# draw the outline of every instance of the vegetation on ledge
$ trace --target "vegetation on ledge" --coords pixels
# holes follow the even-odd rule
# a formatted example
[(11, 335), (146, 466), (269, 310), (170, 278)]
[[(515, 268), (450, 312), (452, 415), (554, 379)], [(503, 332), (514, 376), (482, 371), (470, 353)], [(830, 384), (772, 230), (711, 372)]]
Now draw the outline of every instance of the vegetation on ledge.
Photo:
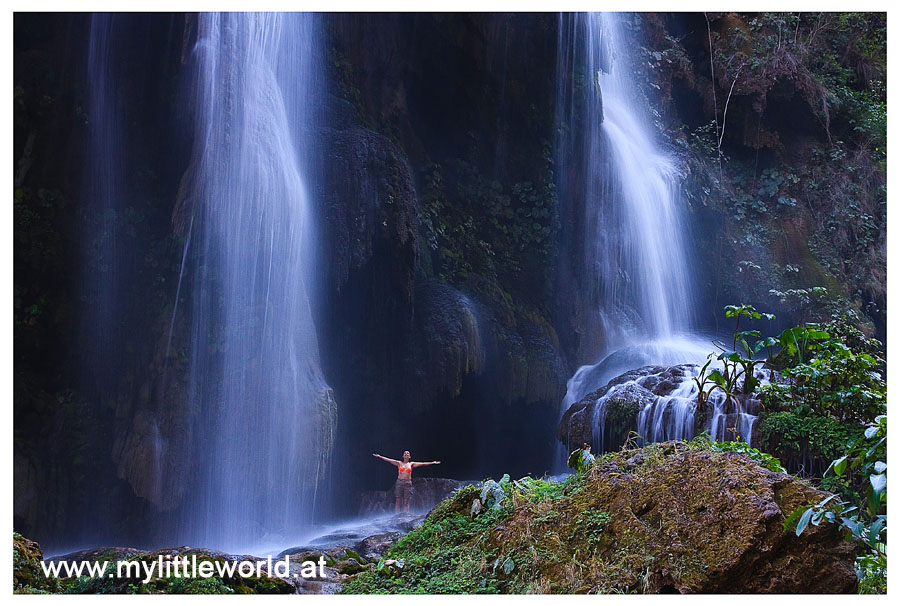
[(707, 439), (688, 442), (668, 442), (606, 455), (583, 472), (558, 483), (528, 478), (463, 488), (432, 511), (423, 525), (387, 551), (381, 567), (362, 572), (344, 586), (343, 593), (547, 593), (842, 592), (856, 589), (852, 545), (843, 541), (835, 527), (820, 525), (798, 537), (783, 525), (791, 513), (821, 501), (824, 494), (788, 475), (763, 468), (744, 453), (716, 451)]

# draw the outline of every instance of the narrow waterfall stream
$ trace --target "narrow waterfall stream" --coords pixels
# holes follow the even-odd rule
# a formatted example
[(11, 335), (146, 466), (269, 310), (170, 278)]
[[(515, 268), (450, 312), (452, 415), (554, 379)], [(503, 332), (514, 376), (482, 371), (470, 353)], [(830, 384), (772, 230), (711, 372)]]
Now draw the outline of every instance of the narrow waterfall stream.
[(182, 536), (191, 541), (227, 549), (244, 548), (267, 537), (291, 532), (312, 518), (322, 496), (317, 493), (326, 474), (336, 415), (333, 395), (320, 370), (318, 342), (310, 307), (315, 259), (310, 242), (314, 229), (306, 167), (308, 109), (316, 77), (318, 49), (314, 15), (206, 14), (199, 15), (197, 44), (192, 53), (196, 72), (194, 108), (195, 132), (192, 165), (182, 185), (183, 222), (192, 226), (193, 293), (190, 395), (192, 418), (203, 438), (194, 461), (199, 477), (185, 511)]
[(83, 261), (88, 270), (83, 273), (85, 299), (93, 302), (82, 306), (82, 341), (86, 344), (82, 356), (85, 369), (105, 369), (94, 374), (93, 389), (108, 399), (116, 379), (121, 372), (122, 334), (120, 324), (107, 320), (123, 315), (126, 302), (121, 293), (128, 288), (128, 281), (133, 269), (130, 265), (132, 254), (123, 241), (122, 228), (116, 217), (125, 207), (123, 106), (116, 96), (115, 83), (123, 68), (121, 59), (114, 51), (121, 35), (116, 26), (121, 16), (105, 13), (91, 15), (87, 72), (92, 83), (86, 105), (92, 127), (88, 139), (89, 150), (95, 161), (88, 166), (85, 177), (86, 197), (92, 206), (82, 229), (90, 244), (83, 253)]
[[(635, 76), (634, 49), (639, 48), (628, 15), (615, 13), (589, 13), (563, 16), (560, 31), (560, 69), (572, 70), (568, 80), (577, 84), (559, 97), (569, 135), (566, 145), (584, 164), (578, 190), (584, 195), (584, 270), (594, 281), (596, 314), (603, 342), (598, 362), (582, 366), (569, 380), (560, 413), (622, 373), (645, 365), (704, 364), (713, 344), (692, 331), (691, 277), (685, 250), (679, 168), (674, 158), (658, 142), (653, 119)], [(637, 432), (649, 441), (693, 437), (697, 388), (689, 373), (671, 395), (660, 396), (637, 415)], [(711, 397), (716, 413), (706, 422), (711, 435), (721, 440), (726, 436), (724, 398)], [(613, 388), (596, 406), (595, 422), (602, 436), (607, 402), (628, 387), (623, 385)], [(753, 417), (740, 411), (730, 411), (740, 419), (741, 437), (749, 440)], [(597, 448), (619, 447), (601, 441)]]

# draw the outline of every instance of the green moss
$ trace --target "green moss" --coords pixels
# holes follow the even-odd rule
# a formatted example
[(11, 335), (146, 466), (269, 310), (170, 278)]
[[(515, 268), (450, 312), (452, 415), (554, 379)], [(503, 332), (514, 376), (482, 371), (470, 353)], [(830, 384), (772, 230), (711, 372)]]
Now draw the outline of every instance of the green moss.
[(614, 398), (607, 401), (606, 406), (607, 411), (606, 416), (607, 422), (613, 424), (618, 427), (629, 426), (633, 425), (636, 417), (642, 408), (640, 402)]
[(385, 553), (382, 561), (403, 560), (403, 569), (386, 566), (362, 572), (343, 586), (342, 593), (496, 593), (498, 589), (496, 579), (485, 573), (487, 559), (494, 551), (485, 548), (484, 537), (507, 517), (513, 509), (509, 506), (498, 509), (487, 509), (474, 518), (468, 514), (472, 501), (478, 497), (479, 489), (473, 485), (461, 489), (434, 509), (422, 525), (403, 538)]
[(235, 591), (223, 583), (222, 579), (215, 577), (204, 579), (187, 579), (185, 578), (172, 580), (166, 593), (189, 594), (225, 594), (232, 593)]
[(40, 564), (43, 559), (42, 551), (39, 545), (14, 531), (13, 536), (13, 590), (17, 593), (51, 593), (59, 591), (60, 587), (59, 582), (55, 579), (48, 579), (44, 574)]

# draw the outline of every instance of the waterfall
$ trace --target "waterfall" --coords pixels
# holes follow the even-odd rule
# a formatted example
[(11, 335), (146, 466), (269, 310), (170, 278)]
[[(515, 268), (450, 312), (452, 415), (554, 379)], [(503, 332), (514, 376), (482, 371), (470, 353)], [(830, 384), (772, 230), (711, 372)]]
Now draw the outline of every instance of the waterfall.
[(305, 14), (199, 14), (196, 44), (192, 53), (194, 138), (191, 165), (183, 181), (175, 224), (191, 226), (192, 293), (189, 416), (203, 438), (192, 460), (197, 476), (183, 512), (180, 536), (199, 545), (241, 550), (268, 538), (295, 536), (302, 525), (310, 522), (322, 499), (318, 491), (326, 475), (336, 416), (332, 392), (322, 375), (310, 301), (314, 296), (314, 215), (310, 198), (309, 152), (313, 144), (309, 126), (320, 68), (316, 16)]
[[(670, 153), (659, 143), (652, 114), (637, 82), (634, 50), (640, 47), (634, 35), (631, 15), (611, 13), (561, 15), (559, 51), (559, 104), (562, 135), (557, 143), (560, 169), (569, 175), (561, 189), (566, 198), (583, 200), (583, 207), (569, 201), (569, 212), (578, 212), (584, 231), (573, 238), (579, 241), (584, 286), (592, 307), (585, 315), (587, 341), (602, 344), (590, 353), (596, 356), (569, 379), (561, 412), (624, 371), (651, 364), (703, 363), (713, 345), (692, 333), (691, 279), (684, 244), (681, 212), (679, 167)], [(693, 411), (681, 406), (677, 409), (678, 428), (666, 433), (662, 414), (672, 415), (671, 401), (688, 402), (688, 384), (676, 398), (642, 412), (641, 423), (649, 438), (687, 437), (685, 428), (693, 423)]]
[(561, 26), (561, 69), (570, 71), (560, 77), (566, 87), (560, 98), (567, 135), (561, 145), (570, 159), (562, 159), (563, 166), (579, 163), (577, 182), (566, 189), (584, 198), (583, 227), (584, 272), (589, 278), (589, 289), (595, 293), (596, 312), (600, 320), (607, 351), (638, 342), (670, 339), (689, 330), (692, 307), (689, 288), (690, 278), (683, 246), (679, 194), (679, 170), (673, 158), (656, 142), (652, 118), (634, 76), (628, 50), (636, 45), (623, 28), (624, 15), (595, 13), (566, 16)]
[(110, 320), (123, 316), (124, 302), (119, 294), (128, 288), (130, 252), (122, 240), (121, 215), (126, 203), (124, 182), (123, 107), (114, 87), (123, 69), (115, 51), (122, 36), (115, 23), (122, 17), (104, 12), (91, 15), (90, 40), (88, 51), (88, 75), (91, 85), (88, 89), (88, 116), (90, 125), (87, 150), (92, 159), (86, 172), (84, 199), (88, 209), (83, 215), (83, 233), (87, 244), (84, 251), (82, 284), (83, 308), (80, 314), (82, 318), (83, 374), (90, 377), (90, 391), (107, 399), (115, 390), (116, 381), (121, 371), (122, 336), (121, 323)]

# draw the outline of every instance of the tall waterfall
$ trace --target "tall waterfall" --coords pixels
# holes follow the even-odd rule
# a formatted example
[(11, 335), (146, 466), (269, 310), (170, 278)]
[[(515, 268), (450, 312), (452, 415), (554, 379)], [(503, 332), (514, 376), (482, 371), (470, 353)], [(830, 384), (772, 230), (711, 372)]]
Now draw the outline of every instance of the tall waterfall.
[[(672, 156), (659, 144), (652, 114), (635, 78), (634, 49), (641, 48), (632, 31), (631, 16), (614, 13), (563, 15), (560, 27), (560, 105), (564, 134), (559, 143), (562, 166), (574, 175), (566, 185), (567, 197), (583, 199), (582, 270), (586, 277), (585, 290), (592, 295), (594, 322), (597, 330), (587, 336), (603, 343), (596, 353), (600, 361), (582, 366), (569, 381), (561, 411), (621, 373), (648, 364), (702, 363), (712, 347), (709, 341), (691, 335), (692, 321), (691, 281), (685, 251), (679, 194), (679, 170)], [(689, 378), (679, 391), (679, 427), (693, 426), (692, 397)], [(641, 412), (641, 423), (646, 427), (665, 427), (661, 417), (674, 414), (666, 403)], [(691, 437), (657, 430), (649, 438)]]
[(637, 43), (627, 35), (621, 15), (593, 13), (564, 16), (561, 26), (561, 69), (571, 70), (560, 78), (568, 86), (561, 98), (568, 133), (563, 144), (581, 166), (577, 185), (569, 187), (584, 197), (584, 271), (594, 283), (588, 285), (595, 294), (596, 312), (601, 321), (607, 351), (638, 342), (668, 339), (689, 329), (692, 308), (679, 209), (679, 173), (675, 162), (657, 142), (652, 116), (634, 78), (629, 52)]
[(327, 469), (336, 416), (333, 395), (320, 370), (318, 341), (310, 307), (314, 291), (314, 216), (310, 199), (308, 156), (311, 147), (310, 120), (319, 71), (318, 40), (314, 15), (234, 14), (199, 14), (196, 43), (191, 58), (195, 72), (193, 105), (194, 139), (191, 166), (182, 184), (181, 210), (175, 219), (189, 243), (192, 275), (190, 413), (203, 439), (194, 461), (199, 477), (185, 509), (181, 535), (192, 542), (224, 549), (243, 549), (272, 537), (287, 537), (312, 518)]

